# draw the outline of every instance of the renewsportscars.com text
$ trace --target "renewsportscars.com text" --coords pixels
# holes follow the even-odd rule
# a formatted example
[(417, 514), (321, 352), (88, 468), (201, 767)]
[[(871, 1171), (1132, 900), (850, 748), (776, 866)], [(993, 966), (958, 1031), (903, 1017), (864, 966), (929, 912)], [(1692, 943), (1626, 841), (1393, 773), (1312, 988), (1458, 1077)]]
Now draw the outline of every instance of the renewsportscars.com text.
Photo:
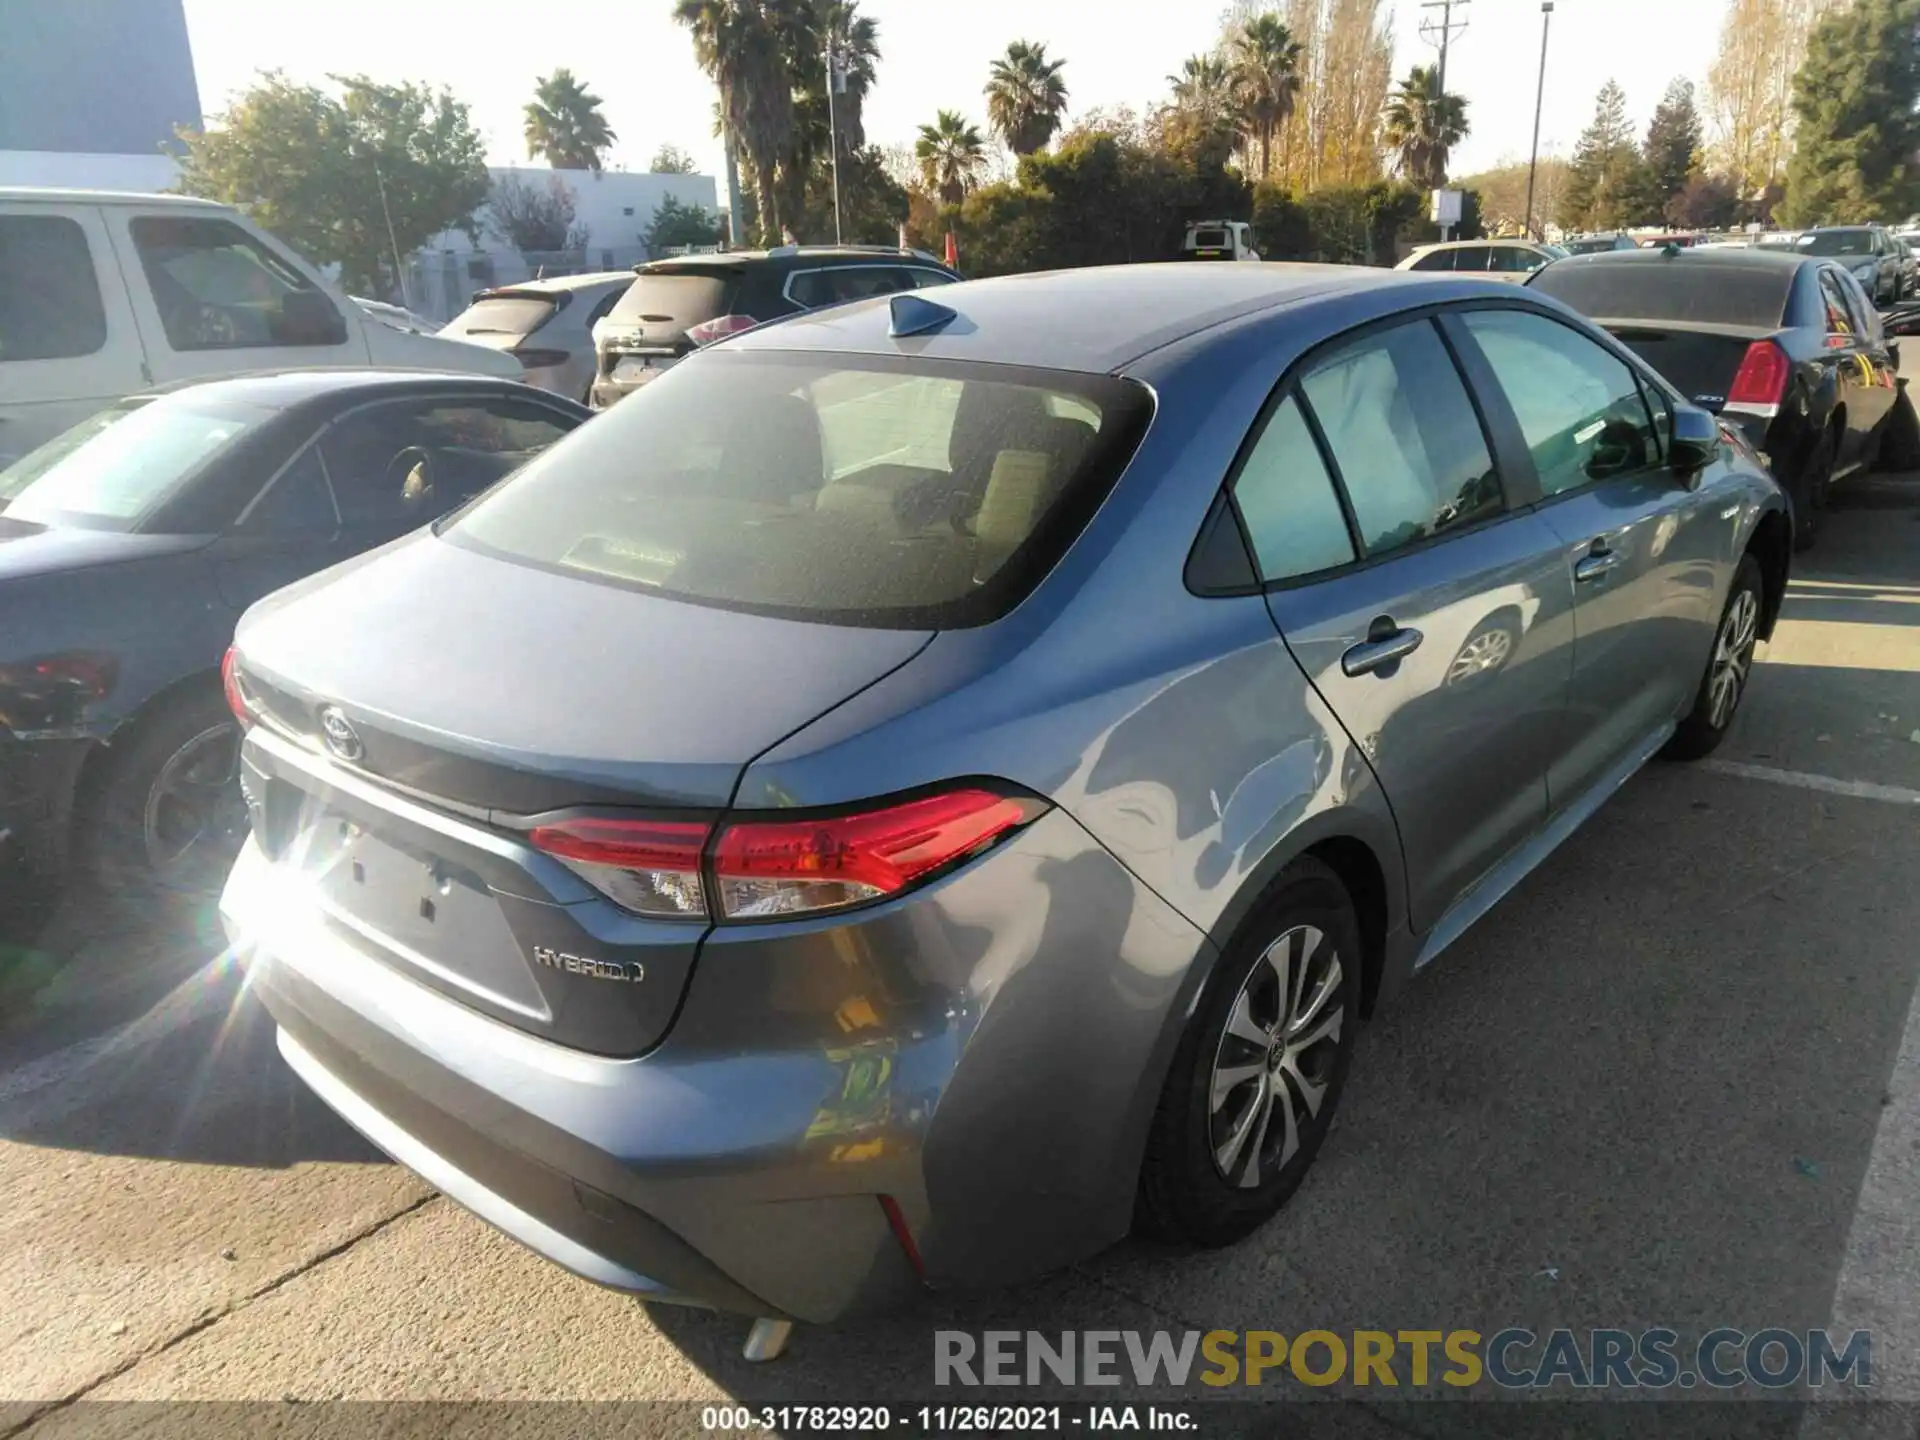
[(1619, 1390), (1847, 1385), (1863, 1391), (1872, 1385), (1872, 1336), (1863, 1330), (1838, 1339), (1827, 1331), (1714, 1329), (1688, 1342), (1670, 1328), (1572, 1330), (1505, 1329), (1486, 1336), (1474, 1330), (1214, 1331), (934, 1332), (934, 1378), (936, 1386), (1150, 1385), (1223, 1387), (1276, 1385), (1465, 1388)]

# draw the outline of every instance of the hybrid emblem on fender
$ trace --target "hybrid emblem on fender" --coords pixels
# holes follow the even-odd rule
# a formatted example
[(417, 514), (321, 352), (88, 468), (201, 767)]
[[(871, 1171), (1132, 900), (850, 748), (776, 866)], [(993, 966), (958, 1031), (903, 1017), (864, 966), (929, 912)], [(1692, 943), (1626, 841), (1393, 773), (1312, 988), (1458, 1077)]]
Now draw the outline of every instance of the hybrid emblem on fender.
[(645, 968), (641, 962), (610, 962), (563, 952), (558, 952), (548, 947), (536, 945), (532, 949), (532, 957), (538, 965), (592, 978), (637, 984), (644, 980)]
[(337, 758), (350, 763), (364, 758), (364, 746), (355, 729), (338, 707), (329, 705), (322, 708), (319, 713), (321, 737), (326, 749)]

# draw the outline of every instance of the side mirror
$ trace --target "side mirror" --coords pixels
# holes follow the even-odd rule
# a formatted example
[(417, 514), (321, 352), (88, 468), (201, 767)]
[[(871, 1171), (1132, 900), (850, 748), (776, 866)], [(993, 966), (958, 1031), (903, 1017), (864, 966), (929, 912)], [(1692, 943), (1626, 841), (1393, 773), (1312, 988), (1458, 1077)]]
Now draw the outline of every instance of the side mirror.
[(326, 295), (317, 290), (293, 290), (283, 296), (280, 303), (280, 312), (271, 329), (276, 343), (293, 346), (328, 346), (344, 344), (348, 339), (345, 321)]
[(1690, 476), (1713, 461), (1721, 444), (1719, 422), (1711, 413), (1697, 407), (1681, 404), (1674, 407), (1672, 433), (1668, 451), (1669, 466), (1677, 475)]

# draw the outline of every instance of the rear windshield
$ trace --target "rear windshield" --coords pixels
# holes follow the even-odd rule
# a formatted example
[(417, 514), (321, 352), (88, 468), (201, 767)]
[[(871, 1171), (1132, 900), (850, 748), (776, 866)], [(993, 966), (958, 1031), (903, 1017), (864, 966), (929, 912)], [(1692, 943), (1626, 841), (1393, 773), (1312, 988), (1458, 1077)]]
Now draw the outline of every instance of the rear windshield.
[(442, 529), (449, 541), (574, 575), (724, 607), (837, 623), (902, 628), (941, 628), (985, 623), (1010, 609), (1063, 553), (1125, 464), (1145, 427), (1150, 405), (1145, 389), (1115, 378), (919, 359), (718, 351), (685, 362), (549, 450)]
[(442, 333), (451, 336), (476, 336), (502, 335), (519, 337), (531, 334), (556, 311), (556, 299), (550, 296), (513, 294), (486, 297), (477, 301), (450, 322)]
[(707, 270), (677, 269), (671, 272), (642, 272), (609, 313), (609, 319), (621, 323), (670, 323), (681, 330), (729, 313), (730, 302), (741, 272), (731, 267)]
[(1871, 253), (1872, 232), (1862, 229), (1816, 231), (1800, 236), (1796, 244), (1800, 253), (1823, 256), (1866, 255)]
[(1193, 237), (1193, 243), (1196, 247), (1205, 248), (1224, 247), (1230, 242), (1225, 231), (1213, 229), (1195, 231)]
[(1595, 318), (1652, 320), (1774, 328), (1780, 325), (1795, 272), (1792, 265), (1715, 264), (1703, 253), (1698, 260), (1653, 262), (1637, 259), (1615, 264), (1588, 262), (1543, 268), (1530, 283), (1533, 288), (1558, 299), (1587, 315)]

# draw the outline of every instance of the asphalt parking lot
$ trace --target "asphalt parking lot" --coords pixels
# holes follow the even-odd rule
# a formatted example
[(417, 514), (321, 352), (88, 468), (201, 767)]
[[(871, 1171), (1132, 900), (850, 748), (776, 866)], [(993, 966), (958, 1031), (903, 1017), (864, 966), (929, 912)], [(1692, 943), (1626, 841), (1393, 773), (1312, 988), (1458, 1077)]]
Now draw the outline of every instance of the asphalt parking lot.
[[(1803, 563), (1735, 734), (1712, 763), (1644, 772), (1368, 1030), (1337, 1128), (1304, 1188), (1278, 1220), (1238, 1248), (1196, 1256), (1135, 1244), (1011, 1294), (929, 1297), (913, 1311), (835, 1331), (801, 1331), (776, 1365), (744, 1365), (740, 1319), (634, 1305), (531, 1258), (373, 1152), (304, 1092), (280, 1062), (262, 1013), (242, 1001), (207, 912), (128, 921), (84, 894), (68, 904), (38, 943), (64, 963), (14, 955), (0, 1044), (0, 1436), (69, 1434), (89, 1402), (128, 1399), (660, 1399), (856, 1403), (929, 1394), (933, 1330), (1500, 1328), (1871, 1328), (1878, 1392), (1920, 1401), (1920, 1014), (1920, 477), (1882, 477), (1842, 492), (1819, 549)], [(1488, 1407), (1436, 1403), (1345, 1412), (1346, 1433), (1489, 1434)], [(1822, 1417), (1766, 1410), (1765, 1428), (1803, 1434)]]

